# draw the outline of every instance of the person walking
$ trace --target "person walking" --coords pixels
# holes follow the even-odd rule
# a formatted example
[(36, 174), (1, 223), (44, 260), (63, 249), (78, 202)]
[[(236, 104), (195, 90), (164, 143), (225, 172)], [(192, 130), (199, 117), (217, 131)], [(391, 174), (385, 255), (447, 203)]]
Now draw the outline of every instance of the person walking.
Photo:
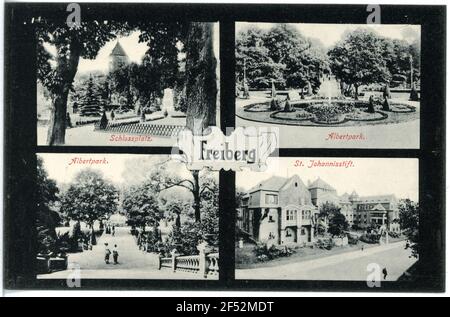
[(113, 224), (112, 229), (112, 236), (115, 236), (115, 227)]
[(386, 267), (385, 269), (384, 267), (382, 271), (383, 275), (383, 278), (385, 281), (388, 274)]
[(117, 244), (115, 246), (114, 244), (113, 255), (114, 265), (118, 264), (118, 256), (119, 256)]
[(105, 243), (105, 263), (108, 264), (109, 264), (109, 263), (111, 252), (109, 248), (108, 243)]

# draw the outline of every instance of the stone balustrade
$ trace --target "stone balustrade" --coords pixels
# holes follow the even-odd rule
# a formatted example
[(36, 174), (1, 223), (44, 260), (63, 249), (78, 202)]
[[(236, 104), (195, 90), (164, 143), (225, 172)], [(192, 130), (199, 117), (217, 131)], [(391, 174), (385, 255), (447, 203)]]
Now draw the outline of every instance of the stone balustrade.
[(218, 276), (219, 272), (219, 253), (206, 253), (206, 246), (199, 246), (198, 248), (200, 252), (198, 255), (182, 256), (177, 254), (176, 250), (171, 252), (172, 257), (159, 257), (159, 262), (158, 267), (160, 270), (164, 268), (170, 268), (175, 274), (177, 271), (184, 272), (188, 272), (196, 274), (200, 274), (204, 277), (213, 276)]

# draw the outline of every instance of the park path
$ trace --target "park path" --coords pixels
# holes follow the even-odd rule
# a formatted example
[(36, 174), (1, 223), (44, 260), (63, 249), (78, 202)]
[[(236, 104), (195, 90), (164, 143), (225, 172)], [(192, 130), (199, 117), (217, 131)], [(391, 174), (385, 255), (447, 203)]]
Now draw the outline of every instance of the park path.
[[(79, 268), (80, 272), (81, 278), (110, 279), (197, 279), (202, 278), (198, 275), (193, 273), (179, 272), (174, 273), (169, 269), (157, 270), (158, 259), (156, 254), (145, 252), (139, 249), (131, 233), (129, 227), (117, 227), (115, 236), (108, 234), (103, 234), (97, 241), (97, 245), (93, 246), (92, 250), (71, 254), (68, 255), (69, 269), (64, 271), (55, 272), (50, 274), (39, 275), (38, 278), (43, 279), (65, 279), (73, 274), (73, 268)], [(118, 264), (114, 266), (112, 254), (110, 258), (110, 264), (106, 264), (104, 260), (105, 252), (105, 243), (108, 243), (111, 252), (115, 244), (117, 244), (119, 253)]]
[(367, 266), (372, 263), (378, 264), (381, 269), (386, 268), (388, 272), (386, 280), (395, 281), (410, 267), (414, 264), (417, 259), (410, 258), (411, 251), (405, 248), (405, 241), (398, 242), (365, 249), (364, 251), (358, 250), (300, 262), (291, 263), (273, 267), (269, 267), (250, 269), (240, 269), (236, 270), (236, 279), (265, 279), (288, 280), (336, 280), (365, 281), (368, 274)]

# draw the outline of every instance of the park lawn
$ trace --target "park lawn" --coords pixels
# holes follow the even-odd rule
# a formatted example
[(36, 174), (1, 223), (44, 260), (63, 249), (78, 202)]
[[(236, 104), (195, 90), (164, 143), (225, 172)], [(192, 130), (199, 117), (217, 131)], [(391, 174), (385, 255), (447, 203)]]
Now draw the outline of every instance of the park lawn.
[[(379, 244), (369, 244), (359, 241), (357, 245), (349, 245), (342, 247), (335, 247), (331, 250), (327, 250), (316, 248), (304, 247), (306, 248), (298, 247), (293, 250), (296, 252), (288, 257), (281, 257), (269, 261), (263, 262), (258, 261), (254, 252), (253, 253), (254, 245), (250, 244), (245, 244), (243, 249), (235, 248), (236, 265), (236, 269), (246, 269), (268, 267), (273, 267), (285, 264), (295, 263), (343, 253), (354, 251), (360, 249), (364, 246), (364, 249), (379, 246)], [(390, 242), (396, 242), (405, 239), (391, 239)]]

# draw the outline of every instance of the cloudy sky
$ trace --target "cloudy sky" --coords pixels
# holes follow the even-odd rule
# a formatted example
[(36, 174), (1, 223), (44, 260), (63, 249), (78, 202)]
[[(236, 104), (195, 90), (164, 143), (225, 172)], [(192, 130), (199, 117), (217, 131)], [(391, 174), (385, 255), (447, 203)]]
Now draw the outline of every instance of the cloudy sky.
[[(252, 172), (247, 170), (236, 173), (236, 183), (237, 187), (247, 190), (273, 175), (287, 177), (298, 175), (307, 186), (308, 180), (313, 181), (319, 177), (328, 183), (336, 189), (339, 195), (345, 192), (350, 193), (355, 189), (360, 196), (390, 194), (395, 194), (397, 198), (409, 198), (418, 202), (418, 159), (386, 158), (309, 158), (303, 157), (301, 158), (268, 158), (268, 172)], [(316, 167), (308, 168), (311, 160), (319, 160), (323, 162), (330, 161), (353, 161), (353, 167), (346, 168), (340, 167)], [(304, 167), (297, 166), (299, 161), (303, 161)]]
[[(304, 36), (318, 39), (328, 48), (332, 46), (338, 42), (346, 32), (354, 30), (361, 27), (370, 28), (379, 34), (385, 37), (395, 39), (402, 39), (408, 41), (410, 43), (416, 39), (420, 39), (420, 25), (402, 25), (372, 24), (308, 24), (305, 23), (301, 24), (290, 24), (296, 27)], [(249, 26), (254, 25), (264, 29), (268, 29), (275, 25), (272, 23), (255, 23), (241, 22), (236, 24), (236, 32), (247, 29)]]

